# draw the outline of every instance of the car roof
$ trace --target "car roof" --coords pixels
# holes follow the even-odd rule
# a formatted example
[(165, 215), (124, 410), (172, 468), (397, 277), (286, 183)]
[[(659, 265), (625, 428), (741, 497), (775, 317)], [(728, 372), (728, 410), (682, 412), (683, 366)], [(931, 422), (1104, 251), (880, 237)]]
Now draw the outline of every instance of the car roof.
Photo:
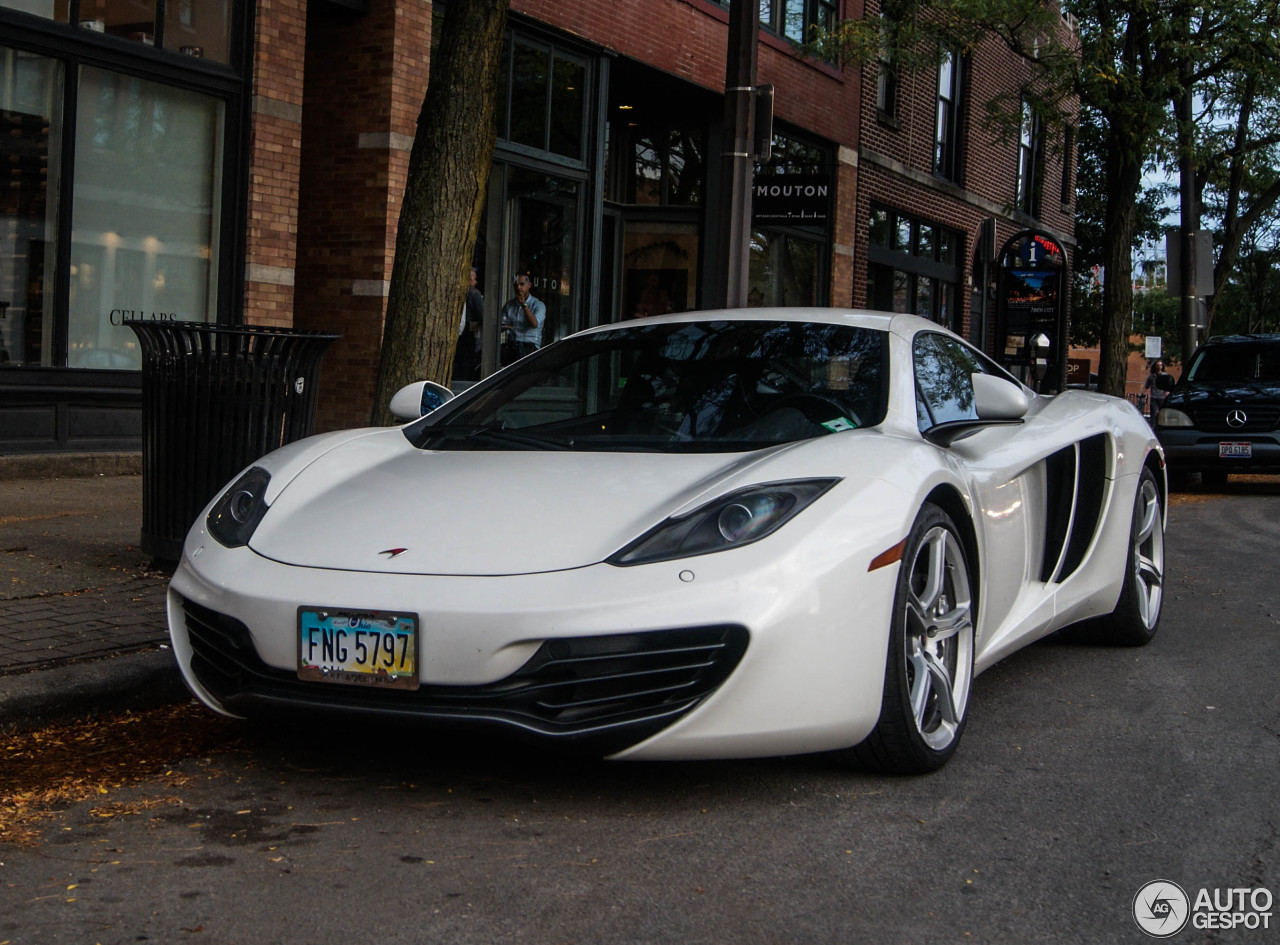
[(767, 308), (743, 308), (696, 311), (646, 317), (589, 328), (589, 332), (606, 331), (632, 325), (649, 324), (672, 324), (730, 320), (749, 321), (813, 322), (867, 328), (908, 336), (924, 329), (946, 331), (943, 326), (919, 316), (861, 309), (848, 309), (824, 307), (783, 307)]
[(1204, 345), (1234, 344), (1251, 343), (1280, 344), (1280, 334), (1274, 333), (1253, 333), (1249, 334), (1236, 334), (1212, 336), (1205, 341)]

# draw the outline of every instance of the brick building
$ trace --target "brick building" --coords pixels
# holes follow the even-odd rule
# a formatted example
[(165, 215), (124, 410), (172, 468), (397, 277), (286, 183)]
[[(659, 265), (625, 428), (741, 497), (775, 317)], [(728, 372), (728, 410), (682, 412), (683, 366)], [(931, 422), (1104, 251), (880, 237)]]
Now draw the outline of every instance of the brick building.
[[(327, 330), (342, 335), (323, 360), (318, 428), (363, 425), (369, 415), (403, 184), (430, 63), (432, 20), (448, 7), (425, 0), (0, 0), (0, 119), (9, 156), (0, 212), (0, 359), (0, 452), (131, 449), (139, 444), (139, 351), (124, 317)], [(673, 312), (706, 307), (722, 241), (718, 232), (728, 3), (715, 0), (511, 0), (497, 151), (475, 260), (491, 328), (515, 271), (528, 272), (548, 309), (548, 336), (626, 317), (656, 299)], [(756, 221), (752, 239), (751, 300), (763, 304), (895, 307), (919, 311), (979, 338), (969, 294), (978, 232), (990, 219), (1001, 239), (1032, 225), (1071, 246), (1071, 180), (1055, 150), (1032, 140), (1019, 176), (1019, 147), (993, 140), (976, 121), (986, 94), (1023, 80), (1016, 64), (993, 43), (951, 63), (953, 80), (942, 97), (936, 75), (901, 75), (882, 82), (879, 66), (842, 70), (800, 55), (795, 42), (812, 23), (865, 15), (862, 0), (774, 0), (761, 6), (758, 82), (775, 86), (774, 154), (760, 173), (816, 183), (827, 199), (816, 213)], [(483, 369), (495, 366), (498, 332), (484, 331)], [(940, 109), (954, 132), (940, 151), (936, 133)]]
[[(1067, 263), (1074, 242), (1075, 128), (1067, 127), (1062, 141), (1047, 141), (1043, 127), (1024, 103), (1017, 140), (1008, 140), (984, 121), (986, 103), (1000, 96), (1015, 104), (1031, 69), (994, 38), (965, 54), (947, 50), (936, 71), (898, 72), (889, 61), (864, 67), (860, 128), (853, 288), (855, 305), (887, 310), (912, 311), (937, 320), (997, 357), (1015, 357), (1014, 342), (1001, 331), (997, 300), (1002, 248), (1019, 233), (1034, 231), (1047, 237), (1040, 244), (1056, 243)], [(1073, 23), (1062, 20), (1062, 40), (1073, 42)], [(867, 0), (866, 16), (879, 16), (880, 0)], [(1063, 309), (1068, 278), (1065, 271), (1059, 281)]]

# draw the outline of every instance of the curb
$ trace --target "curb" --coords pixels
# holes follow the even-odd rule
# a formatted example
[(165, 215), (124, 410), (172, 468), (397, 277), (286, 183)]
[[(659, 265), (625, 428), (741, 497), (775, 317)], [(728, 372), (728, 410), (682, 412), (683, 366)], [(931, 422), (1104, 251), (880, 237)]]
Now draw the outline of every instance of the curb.
[(94, 476), (142, 475), (142, 457), (140, 452), (103, 452), (92, 453), (0, 454), (0, 480), (64, 478), (76, 478)]
[(24, 730), (51, 723), (72, 721), (94, 715), (113, 713), (130, 709), (145, 709), (187, 701), (191, 696), (183, 682), (171, 650), (165, 647), (0, 677), (0, 731)]

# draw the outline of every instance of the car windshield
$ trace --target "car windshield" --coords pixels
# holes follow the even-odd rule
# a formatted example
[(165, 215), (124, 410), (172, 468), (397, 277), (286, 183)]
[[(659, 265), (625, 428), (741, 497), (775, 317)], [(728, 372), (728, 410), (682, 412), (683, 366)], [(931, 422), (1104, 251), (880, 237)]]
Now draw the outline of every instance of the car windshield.
[(1191, 383), (1210, 384), (1219, 383), (1280, 384), (1280, 345), (1255, 343), (1231, 343), (1207, 346), (1200, 351), (1190, 370), (1189, 379)]
[(724, 321), (634, 324), (568, 339), (540, 350), (447, 407), (406, 428), (406, 434), (418, 447), (432, 449), (541, 449), (724, 452), (750, 450), (880, 424), (886, 412), (887, 340), (882, 331), (835, 324), (781, 321)]

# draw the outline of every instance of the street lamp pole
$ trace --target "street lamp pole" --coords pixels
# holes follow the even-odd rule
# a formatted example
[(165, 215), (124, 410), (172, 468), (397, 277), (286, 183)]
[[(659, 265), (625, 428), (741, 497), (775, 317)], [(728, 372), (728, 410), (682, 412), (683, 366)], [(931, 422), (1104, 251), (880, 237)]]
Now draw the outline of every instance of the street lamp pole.
[(726, 147), (722, 153), (722, 182), (720, 214), (720, 229), (724, 239), (717, 289), (720, 304), (725, 307), (740, 307), (746, 304), (748, 290), (751, 205), (754, 153), (754, 92), (757, 73), (758, 21), (756, 0), (732, 0), (730, 7), (727, 51), (724, 126)]

